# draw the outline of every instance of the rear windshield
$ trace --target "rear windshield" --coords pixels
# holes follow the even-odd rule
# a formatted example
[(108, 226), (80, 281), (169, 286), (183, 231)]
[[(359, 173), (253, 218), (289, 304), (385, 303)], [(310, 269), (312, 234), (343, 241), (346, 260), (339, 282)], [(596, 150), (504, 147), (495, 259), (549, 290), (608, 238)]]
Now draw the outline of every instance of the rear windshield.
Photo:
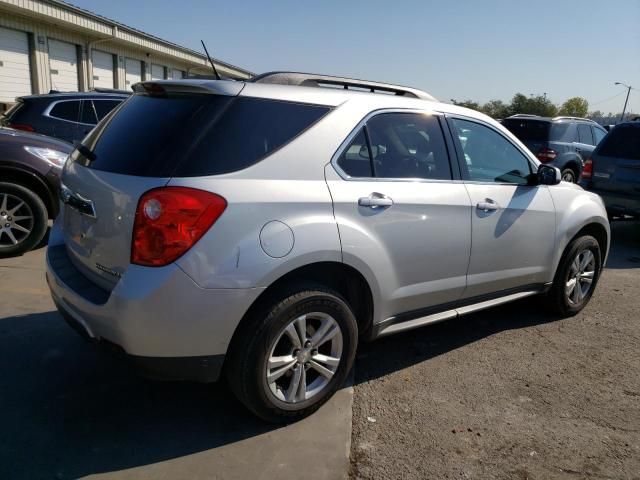
[(256, 98), (207, 95), (172, 95), (160, 97), (136, 94), (118, 107), (101, 122), (82, 143), (93, 154), (74, 152), (73, 158), (94, 169), (135, 176), (170, 177), (206, 176), (233, 172), (253, 165), (290, 141), (318, 120), (329, 111), (329, 107)]
[(570, 123), (554, 123), (547, 121), (539, 120), (505, 119), (502, 124), (508, 129), (519, 139), (524, 142), (531, 141), (545, 142), (550, 141), (554, 141), (571, 142), (575, 141), (575, 127)]
[(614, 128), (600, 143), (598, 149), (598, 154), (604, 156), (635, 160), (640, 160), (640, 125), (636, 126), (630, 125), (621, 125)]

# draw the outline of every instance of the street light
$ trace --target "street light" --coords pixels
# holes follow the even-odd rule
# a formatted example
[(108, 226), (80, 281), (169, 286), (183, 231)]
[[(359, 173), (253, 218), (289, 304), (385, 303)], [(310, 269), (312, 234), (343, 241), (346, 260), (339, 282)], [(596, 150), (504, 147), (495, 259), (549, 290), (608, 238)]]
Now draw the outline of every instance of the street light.
[(621, 123), (624, 119), (625, 114), (629, 96), (632, 87), (621, 82), (615, 82), (615, 85), (621, 85), (627, 88), (628, 89), (625, 102), (622, 113), (620, 121)]

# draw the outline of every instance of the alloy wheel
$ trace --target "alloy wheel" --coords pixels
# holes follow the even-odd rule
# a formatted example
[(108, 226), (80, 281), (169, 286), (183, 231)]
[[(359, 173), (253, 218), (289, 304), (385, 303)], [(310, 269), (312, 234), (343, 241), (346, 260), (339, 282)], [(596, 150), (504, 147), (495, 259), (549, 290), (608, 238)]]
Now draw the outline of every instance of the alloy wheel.
[(297, 317), (289, 322), (277, 336), (271, 346), (266, 368), (266, 381), (272, 395), (282, 402), (293, 404), (315, 397), (327, 387), (337, 370), (343, 354), (343, 334), (337, 322), (330, 314), (319, 312), (312, 312)]
[(0, 199), (0, 248), (12, 247), (24, 241), (31, 233), (34, 227), (34, 216), (32, 210), (26, 202), (17, 196), (7, 193), (3, 193)]
[(565, 284), (565, 294), (570, 305), (575, 305), (580, 304), (588, 294), (592, 287), (595, 275), (596, 265), (595, 257), (591, 250), (587, 249), (577, 254), (570, 266), (567, 280)]
[(562, 174), (562, 180), (567, 182), (574, 183), (575, 181), (575, 175), (573, 171), (571, 170), (565, 170)]

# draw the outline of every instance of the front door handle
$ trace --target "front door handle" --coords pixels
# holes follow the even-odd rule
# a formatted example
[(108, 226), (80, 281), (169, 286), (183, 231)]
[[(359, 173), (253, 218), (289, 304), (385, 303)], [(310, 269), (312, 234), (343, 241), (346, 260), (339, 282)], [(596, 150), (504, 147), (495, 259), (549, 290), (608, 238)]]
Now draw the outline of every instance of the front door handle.
[(498, 210), (499, 206), (496, 202), (490, 199), (485, 199), (485, 201), (479, 202), (477, 204), (477, 209), (485, 212), (494, 211)]
[(389, 207), (393, 205), (393, 201), (391, 198), (379, 193), (375, 192), (366, 197), (362, 197), (358, 199), (358, 204), (359, 206), (375, 208), (378, 207)]

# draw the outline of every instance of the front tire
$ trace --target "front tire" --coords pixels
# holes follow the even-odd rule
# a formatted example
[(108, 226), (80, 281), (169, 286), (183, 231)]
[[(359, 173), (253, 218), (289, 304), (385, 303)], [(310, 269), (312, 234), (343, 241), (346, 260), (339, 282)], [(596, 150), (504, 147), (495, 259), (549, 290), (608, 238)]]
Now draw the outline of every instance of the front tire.
[(548, 294), (551, 301), (551, 305), (555, 311), (564, 317), (576, 315), (587, 305), (594, 291), (601, 272), (602, 264), (600, 246), (594, 237), (587, 235), (574, 239), (565, 251), (561, 260), (551, 289)]
[(257, 312), (241, 327), (230, 349), (226, 371), (228, 382), (235, 395), (249, 410), (268, 422), (279, 423), (295, 421), (311, 414), (323, 404), (343, 385), (352, 366), (356, 352), (358, 333), (356, 319), (349, 305), (337, 292), (319, 286), (287, 293)]
[(46, 232), (48, 216), (46, 207), (40, 197), (27, 188), (17, 184), (6, 182), (0, 182), (0, 258), (20, 255), (30, 250), (39, 244)]

